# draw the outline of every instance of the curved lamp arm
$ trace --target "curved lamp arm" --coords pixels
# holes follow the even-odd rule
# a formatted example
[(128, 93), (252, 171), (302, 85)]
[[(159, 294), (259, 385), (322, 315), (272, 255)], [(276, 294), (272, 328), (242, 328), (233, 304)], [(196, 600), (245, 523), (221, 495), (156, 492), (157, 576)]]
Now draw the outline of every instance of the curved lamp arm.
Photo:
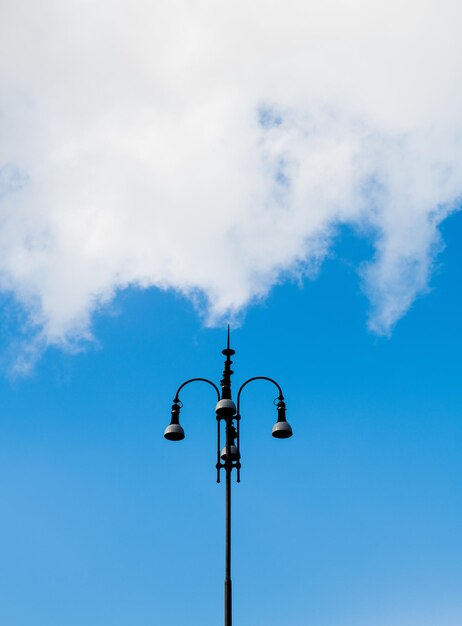
[(179, 421), (180, 410), (182, 405), (181, 401), (179, 399), (179, 394), (183, 387), (184, 387), (190, 383), (198, 381), (207, 383), (214, 387), (218, 397), (218, 402), (220, 399), (220, 393), (218, 388), (214, 383), (207, 379), (201, 378), (194, 378), (186, 381), (179, 387), (175, 395), (171, 411), (171, 421), (164, 432), (164, 436), (167, 440), (174, 441), (179, 441), (185, 438), (184, 430)]
[(179, 397), (179, 392), (187, 385), (193, 382), (198, 382), (196, 381), (208, 383), (210, 385), (215, 389), (217, 393), (218, 401), (220, 400), (220, 393), (218, 387), (211, 381), (207, 379), (203, 378), (193, 378), (184, 382), (178, 389), (175, 395), (173, 402), (175, 403), (180, 402)]
[[(276, 386), (279, 392), (279, 401), (283, 401), (284, 397), (280, 385), (276, 381), (271, 378), (263, 376), (257, 376), (249, 379), (242, 384), (238, 392), (237, 399), (237, 412), (236, 416), (237, 420), (237, 443), (239, 451), (240, 449), (240, 397), (243, 390), (248, 384), (256, 380), (265, 380), (271, 383)], [(237, 482), (240, 482), (240, 465), (237, 468)]]
[(268, 377), (262, 376), (258, 376), (256, 377), (252, 377), (242, 384), (238, 392), (237, 401), (237, 415), (240, 416), (240, 399), (241, 393), (246, 386), (251, 382), (257, 380), (265, 380), (270, 382), (274, 384), (277, 388), (279, 392), (279, 400), (285, 400), (280, 385), (274, 380)]

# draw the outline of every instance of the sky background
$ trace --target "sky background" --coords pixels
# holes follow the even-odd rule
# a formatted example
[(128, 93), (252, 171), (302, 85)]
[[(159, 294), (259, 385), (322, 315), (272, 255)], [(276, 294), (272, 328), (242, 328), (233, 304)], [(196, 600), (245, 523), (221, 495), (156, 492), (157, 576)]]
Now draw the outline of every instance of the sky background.
[(462, 118), (460, 0), (330, 0), (318, 5), (297, 1), (144, 0), (3, 0), (0, 9), (0, 407), (0, 624), (7, 626), (178, 626), (187, 623), (215, 626), (222, 620), (224, 563), (224, 486), (215, 484), (215, 397), (205, 385), (189, 386), (182, 395), (186, 441), (173, 444), (162, 439), (175, 389), (186, 379), (197, 376), (220, 381), (227, 322), (231, 323), (236, 387), (250, 376), (273, 376), (283, 388), (295, 436), (287, 442), (272, 439), (274, 388), (261, 381), (247, 388), (242, 400), (242, 483), (234, 488), (234, 583), (236, 624), (277, 626), (460, 626), (462, 622), (462, 426), (461, 416)]
[[(366, 299), (358, 288), (352, 267), (369, 253), (353, 234), (346, 232), (316, 281), (278, 286), (264, 305), (249, 309), (243, 326), (232, 333), (235, 356), (235, 386), (252, 375), (274, 376), (283, 387), (295, 436), (286, 442), (273, 439), (270, 433), (275, 416), (273, 387), (262, 382), (249, 385), (243, 398), (242, 482), (234, 487), (234, 564), (235, 620), (237, 624), (356, 626), (458, 626), (462, 620), (462, 584), (461, 491), (462, 466), (460, 284), (462, 220), (459, 214), (449, 219), (443, 231), (447, 244), (432, 280), (432, 292), (418, 301), (388, 340), (365, 332)], [(172, 293), (130, 290), (117, 299), (112, 316), (103, 315), (94, 322), (100, 345), (73, 357), (50, 349), (29, 378), (1, 384), (0, 460), (1, 518), (0, 622), (8, 626), (121, 626), (180, 625), (189, 621), (206, 626), (221, 622), (224, 569), (224, 485), (215, 484), (215, 395), (204, 385), (191, 385), (183, 394), (182, 420), (187, 438), (178, 444), (162, 439), (176, 387), (190, 376), (206, 376), (219, 383), (226, 329), (203, 329), (189, 301)], [(331, 306), (333, 290), (339, 306)]]

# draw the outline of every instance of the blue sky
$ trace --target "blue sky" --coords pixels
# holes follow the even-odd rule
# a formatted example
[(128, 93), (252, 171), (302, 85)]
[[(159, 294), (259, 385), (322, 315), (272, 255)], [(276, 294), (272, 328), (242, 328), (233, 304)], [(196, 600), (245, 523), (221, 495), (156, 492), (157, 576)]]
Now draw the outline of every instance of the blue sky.
[[(377, 337), (364, 328), (368, 304), (357, 283), (355, 267), (369, 255), (368, 245), (345, 229), (317, 280), (284, 284), (274, 289), (265, 303), (252, 307), (232, 336), (235, 355), (235, 385), (253, 375), (272, 375), (282, 384), (295, 437), (285, 442), (270, 437), (275, 416), (272, 386), (256, 382), (243, 397), (242, 482), (234, 488), (234, 565), (235, 621), (239, 625), (396, 626), (457, 626), (462, 620), (461, 474), (462, 470), (460, 287), (462, 221), (459, 213), (444, 223), (446, 248), (439, 257), (429, 293), (417, 301), (389, 338)], [(0, 623), (10, 626), (117, 626), (180, 625), (191, 619), (202, 626), (215, 625), (222, 619), (224, 552), (224, 485), (215, 484), (215, 396), (203, 385), (190, 386), (183, 395), (186, 440), (175, 444), (162, 439), (176, 385), (192, 375), (220, 380), (225, 328), (204, 329), (189, 301), (169, 291), (122, 291), (109, 315), (100, 315), (94, 326), (99, 345), (72, 356), (50, 348), (29, 378), (1, 382), (0, 469), (1, 518)]]

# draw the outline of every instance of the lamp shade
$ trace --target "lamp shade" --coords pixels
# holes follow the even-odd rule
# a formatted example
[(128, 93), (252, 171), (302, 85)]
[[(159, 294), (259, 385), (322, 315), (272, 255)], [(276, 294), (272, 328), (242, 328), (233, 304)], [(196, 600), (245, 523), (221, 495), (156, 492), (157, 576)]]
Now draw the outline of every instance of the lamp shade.
[(165, 439), (172, 441), (177, 441), (181, 440), (185, 438), (184, 430), (180, 424), (171, 424), (167, 426), (164, 432)]
[[(240, 456), (239, 451), (236, 445), (232, 444), (231, 446), (230, 444), (230, 450), (231, 462), (235, 462), (239, 460)], [(220, 457), (223, 461), (227, 461), (227, 453), (226, 446), (221, 450)]]

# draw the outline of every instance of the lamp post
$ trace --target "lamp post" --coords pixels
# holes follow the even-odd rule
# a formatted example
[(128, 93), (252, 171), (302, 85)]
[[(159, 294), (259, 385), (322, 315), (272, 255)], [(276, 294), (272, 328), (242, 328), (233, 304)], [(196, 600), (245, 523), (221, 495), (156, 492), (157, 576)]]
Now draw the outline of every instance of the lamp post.
[[(226, 357), (222, 378), (220, 382), (221, 392), (215, 383), (205, 378), (192, 378), (181, 384), (174, 397), (171, 414), (171, 421), (165, 430), (164, 436), (167, 440), (176, 441), (184, 439), (185, 435), (179, 420), (180, 411), (182, 404), (179, 398), (180, 391), (187, 385), (194, 382), (204, 382), (212, 386), (217, 394), (216, 416), (217, 424), (217, 480), (219, 484), (221, 470), (225, 470), (226, 498), (226, 537), (225, 560), (224, 609), (225, 616), (224, 621), (225, 626), (232, 626), (232, 593), (231, 570), (231, 479), (232, 469), (236, 470), (237, 482), (240, 482), (240, 423), (241, 419), (240, 410), (240, 400), (243, 389), (250, 383), (256, 380), (264, 380), (268, 381), (277, 387), (279, 394), (275, 402), (277, 409), (277, 420), (273, 427), (272, 432), (273, 437), (280, 439), (292, 437), (292, 429), (285, 417), (286, 407), (282, 390), (278, 383), (269, 377), (263, 376), (253, 377), (244, 382), (238, 390), (237, 399), (237, 408), (232, 399), (231, 387), (232, 365), (231, 356), (236, 353), (230, 346), (230, 331), (228, 325), (228, 337), (227, 346), (221, 353)], [(225, 422), (225, 445), (221, 450), (221, 422)]]

